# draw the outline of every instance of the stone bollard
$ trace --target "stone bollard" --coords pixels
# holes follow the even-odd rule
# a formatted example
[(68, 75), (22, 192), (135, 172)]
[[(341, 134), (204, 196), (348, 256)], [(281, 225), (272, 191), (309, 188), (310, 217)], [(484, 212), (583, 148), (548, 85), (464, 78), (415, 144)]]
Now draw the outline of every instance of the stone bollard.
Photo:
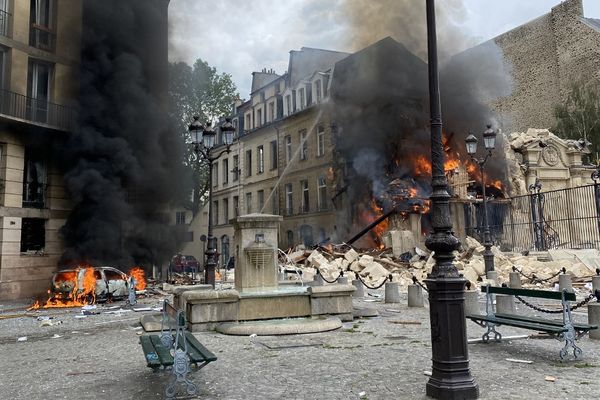
[(562, 292), (565, 288), (568, 292), (572, 292), (574, 291), (572, 285), (571, 275), (563, 273), (559, 275), (559, 291), (561, 291)]
[(413, 284), (408, 286), (408, 307), (424, 307), (424, 300), (422, 288), (419, 285)]
[(521, 280), (520, 275), (518, 272), (510, 272), (509, 275), (509, 287), (512, 288), (518, 289), (522, 288)]
[(320, 273), (316, 273), (318, 274), (315, 274), (314, 279), (312, 283), (312, 286), (321, 286), (325, 284), (325, 283), (322, 276), (321, 277)]
[(479, 291), (475, 289), (476, 290), (465, 289), (465, 299), (464, 303), (465, 315), (477, 315), (481, 314), (479, 302)]
[(496, 314), (515, 314), (515, 306), (514, 297), (511, 295), (506, 295), (496, 294)]
[[(600, 289), (595, 291), (596, 298), (596, 302), (590, 302), (587, 307), (588, 311), (588, 324), (600, 326)], [(590, 339), (600, 340), (600, 329), (589, 330), (589, 335)]]
[(348, 277), (343, 276), (339, 276), (337, 280), (337, 283), (340, 284), (348, 284)]
[(494, 281), (496, 286), (498, 286), (498, 272), (494, 270), (495, 271), (487, 271), (486, 273), (486, 277), (488, 280), (492, 280)]
[(357, 279), (352, 281), (352, 283), (355, 287), (357, 289), (353, 292), (352, 297), (364, 297), (364, 286), (360, 280)]
[(399, 284), (398, 282), (389, 282), (385, 283), (385, 303), (400, 303), (401, 301), (400, 297)]
[(600, 290), (600, 276), (595, 276), (593, 277), (592, 278), (592, 283), (593, 291), (595, 291)]

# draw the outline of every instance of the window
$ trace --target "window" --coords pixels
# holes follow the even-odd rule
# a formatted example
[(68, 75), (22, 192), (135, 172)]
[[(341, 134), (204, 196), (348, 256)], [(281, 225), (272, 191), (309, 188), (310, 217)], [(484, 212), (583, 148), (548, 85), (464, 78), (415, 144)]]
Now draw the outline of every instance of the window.
[(293, 231), (289, 230), (286, 232), (287, 242), (287, 247), (291, 248), (294, 247), (294, 236)]
[(233, 199), (233, 214), (234, 218), (239, 216), (239, 198), (238, 196), (234, 196)]
[(309, 210), (309, 191), (308, 182), (309, 181), (305, 180), (300, 181), (300, 182), (302, 193), (302, 198), (301, 211), (304, 212), (308, 212)]
[(257, 199), (258, 205), (257, 210), (260, 214), (261, 213), (263, 212), (264, 204), (264, 190), (261, 190), (257, 191)]
[(302, 130), (301, 132), (300, 130), (300, 146), (301, 144), (300, 160), (306, 160), (308, 156), (308, 144), (306, 140), (307, 138), (307, 132), (306, 130)]
[(292, 109), (292, 100), (290, 95), (287, 95), (286, 98), (286, 105), (287, 115), (292, 114), (293, 110)]
[(239, 157), (238, 155), (234, 155), (233, 158), (233, 170), (232, 168), (233, 178), (232, 176), (233, 181), (238, 181), (239, 177), (240, 170), (239, 169)]
[(313, 234), (313, 230), (312, 226), (308, 225), (302, 225), (300, 228), (300, 236), (302, 243), (306, 246), (313, 246), (314, 244)]
[(270, 102), (268, 106), (269, 117), (268, 121), (271, 122), (275, 120), (275, 104), (274, 102)]
[(299, 91), (299, 100), (300, 104), (298, 108), (301, 110), (304, 108), (305, 104), (305, 90), (304, 88), (300, 88)]
[(219, 202), (215, 200), (214, 202), (213, 200), (212, 211), (212, 223), (216, 225), (219, 223), (219, 218), (218, 220), (219, 214)]
[(245, 117), (246, 122), (245, 123), (245, 130), (248, 131), (252, 129), (252, 115), (251, 113), (247, 113)]
[(325, 135), (325, 131), (323, 126), (318, 126), (317, 131), (317, 157), (320, 157), (324, 155), (325, 141), (324, 143)]
[(270, 189), (271, 203), (272, 210), (272, 214), (277, 215), (278, 213), (278, 192), (276, 188), (271, 187)]
[[(10, 65), (8, 58), (8, 49), (0, 45), (0, 89), (4, 89), (7, 85), (7, 79), (8, 73), (7, 69)], [(2, 28), (2, 24), (1, 11), (0, 14), (0, 31)], [(1, 30), (0, 33), (1, 35)]]
[(229, 167), (229, 163), (227, 158), (223, 160), (223, 169), (222, 167), (223, 175), (223, 184), (224, 184), (228, 183)]
[(318, 206), (319, 210), (326, 210), (327, 208), (327, 190), (326, 181), (324, 176), (320, 176), (317, 180), (317, 188), (318, 202)]
[(252, 213), (252, 193), (246, 193), (246, 213), (248, 214)]
[(28, 79), (28, 95), (31, 99), (27, 99), (27, 113), (29, 119), (39, 122), (47, 122), (48, 112), (48, 103), (50, 100), (52, 74), (53, 70), (52, 65), (34, 60), (29, 60)]
[(186, 213), (182, 211), (177, 211), (175, 215), (175, 220), (176, 225), (182, 225), (186, 223), (186, 217), (185, 215)]
[(45, 159), (41, 153), (33, 151), (29, 148), (26, 148), (25, 155), (23, 181), (23, 193), (22, 206), (26, 208), (45, 208), (45, 200), (47, 177), (47, 168)]
[(316, 102), (319, 103), (321, 99), (322, 95), (322, 86), (321, 81), (320, 79), (315, 82), (316, 94)]
[(229, 222), (229, 203), (227, 198), (223, 199), (223, 216), (224, 224), (228, 224)]
[(9, 5), (9, 0), (0, 0), (0, 35), (2, 35), (8, 37), (9, 35), (9, 30), (10, 16), (8, 7)]
[(261, 146), (258, 146), (257, 151), (258, 155), (257, 166), (257, 173), (260, 174), (264, 172), (264, 148), (261, 144)]
[(248, 177), (252, 175), (252, 155), (251, 150), (247, 150), (246, 153), (245, 168), (246, 166), (246, 176)]
[(54, 49), (54, 41), (55, 35), (53, 30), (54, 28), (54, 0), (31, 0), (30, 7), (30, 20), (31, 24), (30, 33), (30, 45), (39, 49), (52, 52)]
[(256, 125), (255, 127), (259, 128), (262, 124), (262, 109), (257, 109), (255, 112), (256, 114), (255, 119)]
[(271, 170), (273, 170), (277, 168), (278, 159), (277, 156), (277, 141), (271, 141), (270, 144), (270, 162), (271, 160), (270, 166)]
[(229, 243), (229, 239), (227, 235), (223, 235), (221, 238), (221, 266), (223, 267), (227, 267), (229, 262), (230, 256)]
[(285, 185), (285, 200), (286, 214), (289, 215), (293, 214), (293, 201), (292, 184), (290, 183)]
[(216, 163), (211, 166), (212, 168), (213, 175), (212, 177), (213, 187), (219, 186), (218, 185), (218, 164)]
[(39, 218), (22, 218), (21, 239), (21, 243), (20, 252), (39, 252), (44, 250), (45, 246), (45, 228), (46, 220)]
[(291, 162), (292, 158), (292, 140), (290, 135), (287, 135), (285, 138), (286, 152), (286, 163), (288, 164)]

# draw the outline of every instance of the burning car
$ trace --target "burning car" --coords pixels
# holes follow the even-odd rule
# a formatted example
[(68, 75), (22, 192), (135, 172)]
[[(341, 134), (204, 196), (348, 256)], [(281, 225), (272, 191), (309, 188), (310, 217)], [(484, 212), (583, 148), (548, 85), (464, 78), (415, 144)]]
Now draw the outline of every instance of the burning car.
[(127, 296), (128, 292), (128, 275), (115, 268), (106, 266), (100, 267), (78, 268), (76, 269), (62, 270), (54, 274), (52, 281), (52, 292), (56, 294), (68, 295), (76, 289), (78, 293), (76, 295), (80, 294), (91, 288), (86, 283), (86, 279), (89, 280), (91, 275), (95, 283), (95, 289), (93, 291), (97, 299), (118, 298)]

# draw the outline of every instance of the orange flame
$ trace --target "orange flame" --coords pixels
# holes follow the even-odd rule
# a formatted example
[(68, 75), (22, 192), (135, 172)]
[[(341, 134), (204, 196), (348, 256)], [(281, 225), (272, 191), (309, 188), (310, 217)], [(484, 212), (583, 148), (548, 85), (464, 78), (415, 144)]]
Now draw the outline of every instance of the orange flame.
[(56, 308), (79, 307), (94, 303), (96, 299), (96, 273), (94, 268), (88, 265), (80, 265), (73, 271), (65, 271), (58, 274), (55, 278), (55, 285), (65, 290), (65, 292), (53, 293), (48, 291), (49, 297), (47, 301), (43, 303), (38, 300), (27, 310), (45, 308)]
[(129, 275), (134, 278), (135, 282), (136, 282), (135, 287), (136, 290), (143, 290), (147, 287), (147, 282), (145, 276), (145, 271), (140, 267), (135, 266), (137, 267), (133, 267), (129, 272)]

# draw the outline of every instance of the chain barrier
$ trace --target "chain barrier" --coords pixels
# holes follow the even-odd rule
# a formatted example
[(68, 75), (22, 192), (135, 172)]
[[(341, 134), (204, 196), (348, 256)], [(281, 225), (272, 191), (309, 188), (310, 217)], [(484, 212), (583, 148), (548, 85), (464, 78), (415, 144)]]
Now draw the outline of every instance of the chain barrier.
[(562, 273), (566, 273), (566, 268), (564, 267), (556, 273), (553, 275), (547, 278), (541, 279), (543, 278), (538, 278), (535, 274), (529, 275), (526, 274), (520, 270), (515, 266), (512, 267), (513, 272), (517, 272), (522, 276), (528, 279), (530, 279), (529, 280), (531, 284), (540, 283), (545, 283), (557, 277)]
[(320, 275), (324, 282), (331, 284), (336, 283), (339, 278), (344, 276), (343, 270), (340, 270), (340, 271), (337, 277), (331, 281), (327, 280), (319, 269), (317, 267), (317, 271), (318, 275)]
[(413, 275), (412, 278), (413, 284), (415, 284), (419, 286), (424, 290), (427, 292), (428, 292), (428, 290), (426, 286), (424, 285)]
[(387, 281), (392, 282), (392, 278), (393, 278), (391, 274), (383, 280), (383, 282), (377, 286), (373, 287), (369, 286), (362, 278), (357, 272), (356, 274), (355, 274), (358, 280), (366, 287), (373, 290), (381, 288)]
[[(540, 312), (544, 313), (555, 314), (559, 314), (563, 313), (563, 310), (551, 310), (545, 309), (528, 302), (517, 295), (514, 296), (522, 303), (528, 307)], [(571, 308), (571, 312), (585, 305), (589, 302), (596, 297), (594, 293), (590, 293), (586, 298), (575, 305)]]

